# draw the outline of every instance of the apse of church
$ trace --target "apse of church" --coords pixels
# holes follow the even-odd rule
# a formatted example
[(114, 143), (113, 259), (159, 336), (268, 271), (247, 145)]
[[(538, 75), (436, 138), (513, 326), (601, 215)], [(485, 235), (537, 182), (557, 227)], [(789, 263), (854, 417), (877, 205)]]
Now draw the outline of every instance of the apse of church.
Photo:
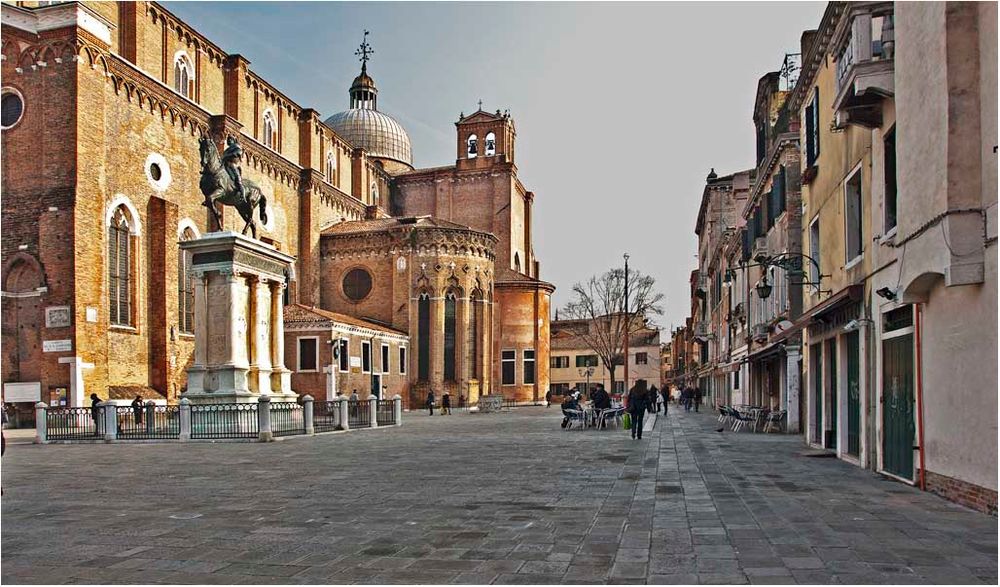
[[(362, 71), (348, 87), (348, 109), (328, 117), (295, 101), (255, 71), (243, 55), (229, 53), (156, 2), (72, 3), (43, 6), (2, 3), (4, 100), (21, 105), (16, 119), (2, 133), (4, 159), (34, 161), (39, 136), (45, 136), (46, 156), (36, 166), (11, 165), (3, 175), (3, 292), (27, 310), (2, 314), (4, 343), (3, 383), (32, 384), (42, 402), (65, 398), (69, 405), (82, 405), (91, 392), (103, 398), (135, 395), (172, 402), (185, 390), (193, 353), (191, 261), (178, 244), (214, 229), (200, 189), (199, 139), (207, 137), (221, 154), (229, 137), (240, 139), (242, 176), (260, 186), (268, 216), (258, 227), (260, 239), (296, 259), (283, 290), (283, 303), (320, 307), (372, 323), (371, 331), (388, 327), (409, 334), (407, 380), (394, 393), (417, 396), (429, 387), (470, 397), (472, 389), (527, 402), (543, 397), (548, 385), (548, 305), (553, 286), (541, 281), (532, 246), (532, 195), (516, 177), (514, 120), (507, 112), (478, 110), (456, 121), (456, 162), (451, 166), (414, 170), (409, 136), (395, 118), (379, 110), (379, 89), (368, 69), (372, 53), (367, 37), (358, 52)], [(239, 232), (244, 224), (231, 208), (223, 212), (223, 229)], [(295, 390), (321, 396), (324, 390)]]

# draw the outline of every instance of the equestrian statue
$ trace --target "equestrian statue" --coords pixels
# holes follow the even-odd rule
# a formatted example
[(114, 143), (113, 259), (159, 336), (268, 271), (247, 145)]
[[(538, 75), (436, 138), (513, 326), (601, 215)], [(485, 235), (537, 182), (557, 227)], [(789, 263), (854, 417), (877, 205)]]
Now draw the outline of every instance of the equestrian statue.
[(215, 144), (210, 138), (204, 137), (200, 138), (200, 161), (202, 169), (200, 183), (200, 188), (205, 197), (204, 205), (210, 209), (215, 219), (217, 231), (222, 229), (222, 218), (214, 203), (235, 207), (246, 224), (241, 232), (245, 235), (249, 229), (252, 237), (256, 239), (257, 231), (253, 216), (254, 209), (259, 207), (259, 220), (266, 225), (267, 219), (267, 204), (265, 196), (257, 184), (249, 180), (243, 180), (240, 165), (243, 151), (236, 138), (231, 136), (226, 141), (227, 146), (221, 158)]

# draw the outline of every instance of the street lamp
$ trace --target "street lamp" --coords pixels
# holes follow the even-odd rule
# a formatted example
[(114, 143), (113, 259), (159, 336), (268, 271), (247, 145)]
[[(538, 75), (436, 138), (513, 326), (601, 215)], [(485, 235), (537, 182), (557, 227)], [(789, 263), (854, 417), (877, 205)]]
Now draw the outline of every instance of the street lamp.
[(625, 275), (624, 284), (625, 288), (624, 305), (625, 309), (624, 352), (624, 386), (626, 395), (629, 389), (628, 381), (629, 371), (629, 344), (630, 322), (629, 293), (629, 272), (628, 265), (629, 255), (626, 251), (623, 256), (624, 257)]
[(768, 298), (772, 290), (772, 286), (768, 284), (766, 274), (765, 275), (762, 280), (755, 288), (759, 298), (763, 300)]
[(587, 381), (586, 385), (586, 389), (589, 399), (590, 389), (590, 378), (594, 371), (594, 367), (589, 367), (585, 369), (579, 369), (578, 372), (581, 377), (586, 377)]

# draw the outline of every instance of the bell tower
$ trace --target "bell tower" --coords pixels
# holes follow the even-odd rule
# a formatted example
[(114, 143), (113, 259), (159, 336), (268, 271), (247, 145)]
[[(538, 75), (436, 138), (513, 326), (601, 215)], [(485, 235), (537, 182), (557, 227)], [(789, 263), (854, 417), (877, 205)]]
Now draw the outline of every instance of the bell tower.
[(487, 168), (499, 164), (508, 164), (513, 166), (514, 161), (515, 127), (509, 111), (502, 112), (498, 109), (495, 113), (483, 111), (481, 99), (476, 112), (467, 116), (462, 113), (456, 123), (457, 133), (457, 168), (461, 170)]

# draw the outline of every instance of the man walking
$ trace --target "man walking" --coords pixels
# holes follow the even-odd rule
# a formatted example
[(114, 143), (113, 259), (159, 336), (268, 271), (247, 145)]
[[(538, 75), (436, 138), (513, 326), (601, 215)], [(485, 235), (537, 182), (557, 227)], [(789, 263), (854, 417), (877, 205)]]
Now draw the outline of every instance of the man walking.
[(433, 410), (435, 398), (433, 390), (429, 390), (426, 400), (426, 406), (428, 407), (430, 416), (433, 416)]
[(648, 396), (648, 392), (645, 380), (639, 379), (630, 390), (627, 396), (627, 409), (631, 417), (631, 434), (633, 440), (637, 438), (641, 440), (644, 414), (647, 408)]

